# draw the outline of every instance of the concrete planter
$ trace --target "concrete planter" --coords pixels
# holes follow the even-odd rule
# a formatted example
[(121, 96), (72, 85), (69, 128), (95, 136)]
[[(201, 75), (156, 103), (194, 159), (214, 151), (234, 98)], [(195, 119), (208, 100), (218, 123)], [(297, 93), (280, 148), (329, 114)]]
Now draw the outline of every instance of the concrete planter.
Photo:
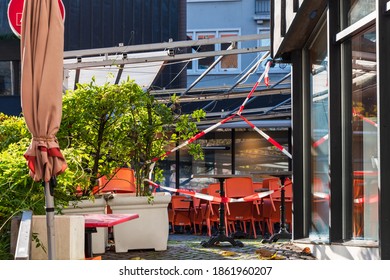
[(114, 214), (122, 214), (137, 213), (140, 218), (114, 226), (113, 234), (114, 232), (115, 248), (116, 252), (127, 252), (128, 250), (145, 249), (153, 249), (157, 251), (162, 251), (167, 249), (167, 245), (169, 233), (168, 206), (172, 196), (168, 193), (162, 192), (155, 194), (153, 203), (148, 203), (147, 197), (137, 197), (132, 194), (114, 194), (112, 199), (108, 201), (109, 206)]
[[(85, 214), (104, 214), (106, 210), (107, 203), (103, 197), (100, 197), (93, 200), (84, 200), (75, 202), (71, 202), (68, 208), (62, 210), (62, 213), (66, 215)], [(93, 254), (105, 254), (106, 248), (108, 241), (108, 228), (97, 228), (97, 232), (92, 234), (92, 250)]]
[[(84, 217), (80, 216), (55, 216), (54, 224), (55, 238), (55, 252), (57, 260), (81, 260), (85, 258), (84, 249)], [(34, 215), (32, 218), (32, 233), (37, 235), (38, 240), (46, 249), (46, 253), (42, 247), (36, 247), (37, 243), (33, 239), (31, 242), (31, 260), (48, 260), (47, 249), (48, 251), (46, 216), (44, 215)]]

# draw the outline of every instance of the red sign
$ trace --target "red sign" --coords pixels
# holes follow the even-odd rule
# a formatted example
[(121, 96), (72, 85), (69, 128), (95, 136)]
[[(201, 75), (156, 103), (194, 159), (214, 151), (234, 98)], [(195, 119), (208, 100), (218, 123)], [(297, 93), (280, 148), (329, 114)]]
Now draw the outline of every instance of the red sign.
[[(23, 9), (25, 0), (11, 0), (9, 4), (8, 5), (8, 20), (11, 28), (14, 33), (15, 33), (19, 38), (21, 33), (22, 17)], [(59, 5), (62, 18), (65, 19), (65, 8), (63, 3), (62, 0), (58, 0)]]

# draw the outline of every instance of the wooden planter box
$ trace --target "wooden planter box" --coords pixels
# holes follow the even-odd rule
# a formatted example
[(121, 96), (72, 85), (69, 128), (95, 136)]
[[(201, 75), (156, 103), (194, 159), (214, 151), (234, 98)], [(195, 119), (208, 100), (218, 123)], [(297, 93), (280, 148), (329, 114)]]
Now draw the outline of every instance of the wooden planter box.
[[(55, 255), (57, 260), (81, 260), (85, 258), (84, 249), (84, 217), (80, 216), (60, 216), (56, 215), (54, 220), (55, 242)], [(40, 247), (36, 247), (37, 242), (33, 240), (31, 242), (31, 260), (48, 260), (47, 250), (48, 252), (46, 216), (44, 215), (33, 215), (32, 220), (32, 233), (37, 235), (38, 242), (43, 245), (46, 250), (46, 252)]]

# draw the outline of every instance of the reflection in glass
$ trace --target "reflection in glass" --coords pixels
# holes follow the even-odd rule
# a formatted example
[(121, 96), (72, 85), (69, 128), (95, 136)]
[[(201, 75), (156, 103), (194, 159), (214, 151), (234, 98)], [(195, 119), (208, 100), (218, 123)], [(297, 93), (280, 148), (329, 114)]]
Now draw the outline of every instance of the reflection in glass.
[(328, 67), (327, 38), (326, 25), (324, 25), (319, 32), (317, 37), (310, 50), (311, 82), (310, 86), (311, 94), (311, 112), (312, 164), (312, 200), (311, 204), (312, 208), (311, 219), (310, 238), (314, 239), (329, 240), (329, 215), (330, 211), (329, 204), (330, 195), (328, 174), (329, 170), (329, 109), (328, 105), (329, 101), (328, 82)]
[(377, 103), (376, 62), (376, 37), (375, 28), (372, 28), (356, 36), (352, 40), (352, 144), (353, 184), (353, 214), (352, 218), (353, 234), (353, 239), (378, 240), (378, 177), (377, 168), (378, 148), (377, 144), (378, 136), (378, 130), (377, 126), (378, 120)]
[(347, 7), (346, 11), (348, 12), (347, 16), (348, 20), (348, 26), (353, 24), (369, 14), (375, 10), (376, 1), (372, 0), (347, 0)]
[[(195, 141), (202, 146), (204, 154), (204, 160), (193, 160), (192, 157), (181, 158), (181, 160), (189, 161), (192, 167), (190, 177), (193, 174), (232, 174), (231, 153), (231, 131), (215, 131), (207, 134), (206, 136)], [(203, 188), (208, 186), (209, 183), (213, 183), (215, 179), (209, 178), (192, 178), (189, 187), (192, 189), (196, 189), (199, 191)]]
[[(238, 129), (236, 130), (235, 149), (235, 164), (236, 174), (244, 174), (251, 175), (251, 172), (262, 171), (283, 171), (288, 170), (288, 157), (270, 143), (263, 137), (254, 131), (247, 131), (244, 133)], [(262, 129), (264, 132), (288, 150), (288, 130), (286, 129), (270, 130), (266, 129)], [(253, 176), (254, 181), (261, 181), (263, 178), (257, 178), (255, 174)]]
[[(243, 174), (252, 176), (254, 181), (261, 181), (263, 178), (259, 175), (251, 174), (257, 171), (265, 171), (288, 170), (288, 157), (272, 145), (263, 137), (256, 132), (245, 129), (235, 129), (234, 156), (234, 164), (232, 162), (232, 143), (230, 130), (222, 130), (208, 133), (206, 137), (196, 140), (204, 149), (204, 160), (193, 160), (192, 157), (185, 154), (185, 150), (180, 152), (180, 165), (191, 166), (191, 171), (186, 173), (180, 174), (183, 179), (194, 174), (232, 174), (233, 164), (235, 174)], [(281, 128), (264, 131), (272, 138), (288, 150), (288, 130)], [(213, 179), (201, 178), (192, 178), (189, 185), (182, 187), (188, 187), (192, 189), (200, 189), (213, 181)]]

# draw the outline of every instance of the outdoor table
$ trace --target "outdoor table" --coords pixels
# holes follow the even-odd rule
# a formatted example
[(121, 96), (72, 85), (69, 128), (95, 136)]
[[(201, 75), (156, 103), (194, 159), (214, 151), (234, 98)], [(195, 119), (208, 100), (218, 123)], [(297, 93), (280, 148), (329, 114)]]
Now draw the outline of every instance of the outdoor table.
[(213, 178), (219, 180), (220, 184), (220, 189), (219, 191), (221, 199), (222, 200), (220, 204), (219, 213), (220, 214), (219, 219), (218, 233), (210, 237), (209, 241), (202, 241), (201, 244), (204, 247), (210, 247), (221, 242), (228, 242), (235, 246), (243, 247), (245, 245), (241, 241), (237, 241), (232, 237), (226, 236), (225, 231), (225, 200), (224, 183), (225, 179), (237, 177), (242, 177), (242, 175), (226, 174), (199, 174), (192, 177), (197, 178)]
[(266, 243), (270, 243), (275, 242), (279, 239), (291, 239), (292, 237), (291, 233), (288, 232), (286, 227), (285, 218), (285, 191), (284, 186), (285, 180), (287, 177), (291, 177), (292, 173), (291, 171), (257, 171), (259, 172), (254, 172), (251, 174), (263, 175), (267, 175), (280, 178), (281, 184), (281, 195), (280, 216), (281, 214), (280, 228), (279, 232), (274, 234), (268, 239), (265, 239), (261, 242)]
[(97, 227), (110, 227), (135, 219), (139, 218), (139, 214), (83, 214), (85, 221), (85, 258), (89, 258), (93, 257), (92, 248), (92, 233), (97, 232)]

